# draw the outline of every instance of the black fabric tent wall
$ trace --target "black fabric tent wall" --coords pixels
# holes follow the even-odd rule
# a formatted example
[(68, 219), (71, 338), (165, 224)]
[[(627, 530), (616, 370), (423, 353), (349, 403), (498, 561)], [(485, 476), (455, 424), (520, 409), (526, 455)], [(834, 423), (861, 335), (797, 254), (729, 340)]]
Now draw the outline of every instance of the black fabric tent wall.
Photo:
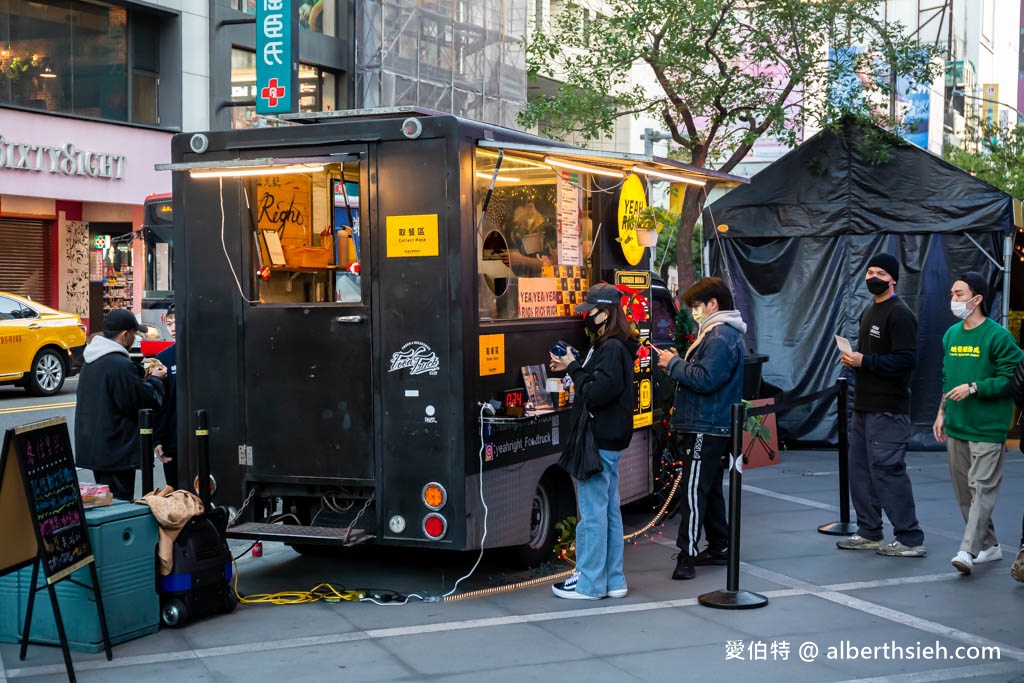
[[(763, 368), (764, 396), (799, 397), (833, 385), (844, 371), (833, 336), (838, 333), (856, 343), (860, 315), (871, 299), (864, 283), (868, 259), (877, 252), (889, 252), (899, 258), (902, 271), (895, 291), (918, 317), (918, 365), (912, 378), (913, 447), (937, 447), (930, 430), (941, 397), (942, 333), (956, 321), (949, 310), (949, 286), (964, 271), (975, 270), (987, 277), (991, 290), (989, 313), (997, 317), (1001, 309), (1003, 242), (1012, 225), (1011, 197), (923, 150), (908, 144), (895, 147), (893, 160), (877, 166), (865, 161), (861, 152), (862, 132), (852, 127), (839, 134), (821, 132), (753, 177), (750, 184), (733, 190), (709, 207), (711, 224), (729, 226), (726, 232), (707, 230), (711, 273), (729, 277), (736, 304), (748, 325), (748, 349), (770, 356)], [(778, 415), (780, 437), (789, 444), (818, 442), (837, 443), (835, 401), (802, 405)]]

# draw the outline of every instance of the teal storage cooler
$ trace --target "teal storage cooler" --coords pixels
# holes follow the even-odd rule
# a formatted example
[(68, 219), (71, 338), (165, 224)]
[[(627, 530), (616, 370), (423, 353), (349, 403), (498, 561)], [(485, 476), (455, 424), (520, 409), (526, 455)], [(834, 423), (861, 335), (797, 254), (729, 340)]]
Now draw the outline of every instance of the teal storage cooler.
[[(156, 591), (156, 547), (158, 540), (158, 526), (148, 506), (121, 502), (109, 506), (87, 509), (86, 516), (101, 589), (111, 643), (116, 644), (156, 632), (160, 622), (160, 598)], [(99, 652), (103, 650), (102, 634), (93, 592), (65, 580), (54, 585), (70, 648), (82, 652)], [(0, 578), (0, 642), (19, 642), (22, 633), (33, 569), (29, 567)], [(31, 643), (60, 645), (48, 592), (45, 588), (36, 593), (30, 636)], [(91, 586), (90, 568), (85, 567), (70, 575), (78, 582)], [(38, 583), (45, 585), (41, 570)]]

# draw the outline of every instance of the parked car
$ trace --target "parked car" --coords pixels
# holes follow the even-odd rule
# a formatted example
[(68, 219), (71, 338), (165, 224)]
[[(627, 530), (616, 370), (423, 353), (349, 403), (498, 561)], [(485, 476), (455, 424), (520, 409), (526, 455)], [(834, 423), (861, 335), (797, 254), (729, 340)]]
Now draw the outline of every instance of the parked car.
[(25, 298), (0, 291), (0, 384), (13, 384), (25, 387), (30, 394), (45, 396), (56, 394), (62, 388), (67, 377), (77, 374), (83, 363), (83, 352), (86, 341), (86, 327), (77, 315), (61, 312)]

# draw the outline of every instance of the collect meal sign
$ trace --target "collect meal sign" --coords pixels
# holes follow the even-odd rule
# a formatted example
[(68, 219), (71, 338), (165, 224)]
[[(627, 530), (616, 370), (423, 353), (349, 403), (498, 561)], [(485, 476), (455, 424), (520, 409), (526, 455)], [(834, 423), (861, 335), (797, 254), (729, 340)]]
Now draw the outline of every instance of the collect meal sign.
[(423, 215), (393, 215), (387, 216), (385, 221), (386, 233), (386, 250), (388, 258), (439, 256), (439, 220), (437, 214), (425, 214)]

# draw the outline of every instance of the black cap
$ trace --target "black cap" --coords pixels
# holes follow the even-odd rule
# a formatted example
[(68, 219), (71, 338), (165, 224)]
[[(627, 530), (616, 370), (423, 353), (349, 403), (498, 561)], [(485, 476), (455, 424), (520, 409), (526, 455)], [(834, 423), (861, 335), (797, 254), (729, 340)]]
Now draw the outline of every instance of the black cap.
[(574, 309), (575, 313), (584, 313), (599, 305), (604, 304), (608, 305), (621, 303), (622, 293), (614, 286), (610, 284), (602, 282), (594, 285), (589, 288), (586, 294), (585, 301), (575, 306)]
[(886, 253), (881, 253), (873, 256), (867, 263), (867, 268), (875, 267), (884, 269), (892, 278), (895, 282), (899, 280), (899, 271), (900, 269), (899, 262), (893, 255)]
[(126, 309), (113, 309), (106, 314), (103, 321), (103, 332), (116, 333), (126, 331), (135, 331), (141, 328), (134, 314), (130, 311)]
[(967, 284), (973, 293), (973, 295), (981, 295), (983, 298), (981, 303), (982, 313), (987, 315), (989, 308), (989, 287), (987, 281), (980, 273), (973, 271), (969, 271), (962, 274), (959, 279)]

